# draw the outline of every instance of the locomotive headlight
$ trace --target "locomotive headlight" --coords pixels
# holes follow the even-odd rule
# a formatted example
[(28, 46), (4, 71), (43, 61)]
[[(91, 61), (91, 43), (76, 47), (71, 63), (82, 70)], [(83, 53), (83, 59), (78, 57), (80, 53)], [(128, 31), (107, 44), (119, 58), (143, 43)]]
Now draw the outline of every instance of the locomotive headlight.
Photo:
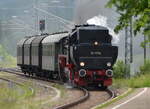
[(94, 45), (98, 45), (98, 42), (96, 41), (95, 40)]
[(78, 47), (74, 46), (74, 50), (78, 49), (76, 48)]
[(108, 62), (107, 65), (109, 67), (111, 67), (111, 62)]
[(81, 77), (85, 77), (86, 75), (86, 70), (82, 69), (79, 71), (79, 76)]
[(109, 68), (106, 72), (106, 74), (108, 77), (112, 77), (113, 75), (113, 71), (110, 69)]
[(85, 63), (84, 62), (80, 62), (80, 66), (83, 66), (81, 67), (85, 66)]

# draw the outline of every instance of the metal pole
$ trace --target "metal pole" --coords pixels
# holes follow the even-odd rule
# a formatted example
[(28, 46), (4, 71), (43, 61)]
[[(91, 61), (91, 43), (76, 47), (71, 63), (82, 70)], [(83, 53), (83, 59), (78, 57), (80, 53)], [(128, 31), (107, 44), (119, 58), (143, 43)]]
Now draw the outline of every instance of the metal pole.
[(125, 65), (127, 65), (127, 27), (125, 27)]
[(146, 36), (144, 34), (144, 65), (146, 62), (146, 46), (145, 42), (146, 40)]
[(128, 33), (128, 27), (125, 27), (125, 68), (126, 76), (125, 74), (126, 78), (129, 78), (130, 76), (130, 58), (131, 60), (130, 54), (130, 50), (131, 52), (130, 47), (131, 47), (130, 42), (130, 35)]
[(128, 77), (127, 68), (127, 26), (125, 29), (125, 74), (126, 72), (125, 77), (127, 78)]
[(130, 23), (130, 63), (134, 62), (133, 61), (133, 36), (132, 23), (132, 18), (131, 16)]
[(34, 3), (33, 7), (35, 12), (35, 29), (38, 33), (37, 34), (39, 33), (39, 22), (38, 11), (34, 8), (37, 7), (38, 3), (38, 0), (34, 0), (34, 1), (33, 5)]

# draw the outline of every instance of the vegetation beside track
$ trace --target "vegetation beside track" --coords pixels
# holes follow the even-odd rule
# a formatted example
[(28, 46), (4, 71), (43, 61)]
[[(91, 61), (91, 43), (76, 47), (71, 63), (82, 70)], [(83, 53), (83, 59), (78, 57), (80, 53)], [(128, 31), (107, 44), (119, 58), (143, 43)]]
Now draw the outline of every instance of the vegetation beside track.
[(60, 90), (61, 92), (61, 97), (65, 97), (66, 95), (65, 94), (67, 90), (66, 89), (63, 85), (60, 85), (55, 83), (53, 84), (52, 85), (52, 86)]
[(118, 79), (114, 79), (114, 83), (113, 86), (117, 88), (126, 87), (135, 88), (150, 87), (150, 71), (149, 74), (144, 74), (134, 77), (133, 77), (129, 79), (120, 78)]
[(0, 45), (0, 67), (16, 67), (16, 58), (12, 56)]
[(125, 65), (122, 61), (118, 61), (114, 68), (114, 75), (115, 75), (114, 79), (113, 86), (117, 88), (125, 87), (136, 88), (146, 87), (150, 87), (150, 78), (149, 80), (150, 76), (150, 60), (147, 60), (144, 65), (143, 64), (140, 68), (140, 72), (139, 73), (138, 72), (136, 76), (128, 78), (125, 78)]
[[(15, 83), (9, 83), (5, 84), (7, 83), (2, 81), (0, 83), (0, 107), (3, 109), (34, 109), (36, 107), (36, 108), (38, 107), (34, 106), (35, 105), (30, 103), (32, 102), (29, 102), (31, 98), (34, 94), (32, 91), (33, 90), (30, 90), (28, 86), (23, 85), (19, 84), (21, 85), (17, 84), (19, 85), (16, 84), (15, 86)], [(26, 102), (28, 101), (28, 103), (24, 103)], [(34, 108), (32, 108), (33, 106)]]

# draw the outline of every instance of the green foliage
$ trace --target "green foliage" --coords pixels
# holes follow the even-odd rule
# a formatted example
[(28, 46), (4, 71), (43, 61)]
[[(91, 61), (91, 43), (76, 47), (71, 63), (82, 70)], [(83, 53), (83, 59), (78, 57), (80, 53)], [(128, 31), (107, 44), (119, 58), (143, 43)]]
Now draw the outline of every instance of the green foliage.
[[(128, 79), (120, 78), (118, 78), (118, 74), (119, 74), (119, 77), (123, 76), (120, 73), (115, 73), (117, 74), (117, 78), (114, 79), (114, 87), (118, 88), (123, 87), (128, 87), (137, 88), (146, 87), (150, 87), (150, 78), (149, 80), (150, 76), (150, 60), (147, 60), (144, 65), (140, 67), (140, 75), (138, 75), (134, 77)], [(121, 67), (117, 67), (114, 69), (117, 69), (117, 72), (123, 72), (122, 69), (123, 71), (123, 67), (119, 68)], [(120, 64), (122, 67), (122, 63), (124, 65), (122, 61), (120, 61), (115, 65), (119, 66)], [(118, 68), (120, 69), (122, 70), (118, 70)]]
[(140, 72), (143, 74), (150, 74), (150, 60), (147, 60), (144, 65), (140, 67)]
[[(41, 104), (39, 104), (41, 103), (41, 99), (36, 101), (36, 100), (35, 96), (36, 97), (34, 93), (34, 88), (32, 92), (31, 88), (31, 84), (18, 83), (20, 84), (9, 82), (1, 81), (0, 84), (0, 109), (42, 109)], [(9, 76), (2, 72), (0, 73), (5, 75), (2, 75), (1, 75), (3, 79), (3, 77), (4, 76), (4, 78), (10, 78), (10, 74)], [(16, 78), (12, 78), (10, 79), (14, 79)], [(40, 101), (40, 103), (38, 102)]]
[(128, 79), (114, 79), (114, 85), (113, 83), (114, 87), (118, 88), (119, 87), (124, 87), (139, 88), (146, 87), (150, 87), (150, 81), (149, 77), (150, 79), (150, 74), (146, 74), (142, 75)]
[(7, 67), (5, 66), (10, 67), (16, 66), (16, 60), (13, 56), (9, 55), (5, 49), (0, 45), (0, 67)]
[(113, 68), (114, 70), (113, 69), (114, 73), (114, 78), (124, 78), (126, 73), (125, 72), (125, 65), (123, 61), (120, 60), (118, 61), (117, 62), (114, 66)]
[(119, 23), (118, 24), (115, 28), (115, 32), (118, 32), (126, 27), (130, 25), (131, 18), (134, 18), (133, 23), (134, 34), (135, 34), (136, 36), (137, 32), (141, 32), (142, 30), (143, 34), (143, 35), (147, 36), (147, 39), (145, 43), (149, 43), (150, 45), (150, 0), (110, 0), (107, 5), (107, 7), (112, 8), (113, 6), (117, 9), (116, 10), (120, 15), (119, 20), (118, 18)]
[(1, 88), (0, 93), (0, 99), (1, 103), (0, 101), (0, 106), (4, 108), (2, 109), (6, 109), (13, 108), (16, 107), (13, 105), (17, 103), (17, 98), (18, 100), (17, 93), (13, 90), (11, 90), (7, 88), (2, 87), (4, 88)]

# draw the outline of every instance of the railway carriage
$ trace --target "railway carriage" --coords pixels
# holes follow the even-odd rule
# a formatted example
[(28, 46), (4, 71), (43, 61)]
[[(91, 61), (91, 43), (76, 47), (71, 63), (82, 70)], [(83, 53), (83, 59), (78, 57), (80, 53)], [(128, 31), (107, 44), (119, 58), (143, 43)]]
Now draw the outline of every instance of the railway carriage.
[(60, 40), (63, 38), (68, 36), (68, 33), (56, 33), (58, 34), (54, 34), (50, 35), (43, 40), (42, 43), (42, 69), (46, 75), (50, 75), (50, 71), (51, 73), (51, 75), (55, 78), (59, 75), (55, 76), (58, 72), (58, 55), (62, 53), (62, 46)]
[(27, 38), (24, 38), (20, 41), (17, 43), (17, 65), (21, 67), (23, 67), (24, 63), (24, 44), (27, 40), (29, 38), (25, 37)]
[[(24, 44), (24, 52), (23, 52), (18, 49), (18, 55), (21, 51), (23, 55), (24, 53), (24, 59), (23, 72), (29, 72), (36, 75), (36, 76), (40, 76), (52, 79), (58, 79), (65, 82), (68, 82), (75, 85), (81, 86), (98, 85), (104, 87), (106, 87), (112, 84), (113, 68), (112, 68), (117, 58), (118, 54), (118, 48), (117, 46), (113, 46), (111, 42), (112, 38), (112, 37), (109, 33), (108, 29), (104, 27), (92, 25), (79, 25), (81, 26), (77, 26), (70, 32), (65, 32), (52, 34), (43, 36), (44, 35), (29, 38)], [(19, 56), (18, 58), (18, 63), (21, 58)]]
[(32, 47), (31, 45), (32, 41), (37, 37), (30, 37), (24, 44), (23, 48), (24, 52), (24, 63), (23, 70), (26, 74), (26, 72), (31, 72), (31, 61), (32, 63), (31, 59), (32, 59), (31, 55), (31, 51)]
[(48, 35), (43, 35), (41, 36), (36, 36), (35, 40), (32, 41), (31, 48), (32, 46), (31, 51), (31, 61), (32, 71), (32, 75), (34, 73), (38, 75), (38, 73), (41, 69), (42, 63), (41, 65), (42, 61), (42, 40)]

